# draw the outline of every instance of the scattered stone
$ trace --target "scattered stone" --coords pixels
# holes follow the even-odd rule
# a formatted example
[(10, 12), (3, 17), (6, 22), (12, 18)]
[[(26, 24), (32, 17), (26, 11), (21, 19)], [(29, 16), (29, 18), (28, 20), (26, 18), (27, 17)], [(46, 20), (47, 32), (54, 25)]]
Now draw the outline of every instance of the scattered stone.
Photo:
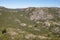
[(37, 28), (33, 28), (35, 29), (34, 30), (39, 31), (41, 30)]
[(58, 27), (54, 27), (50, 30), (55, 33), (59, 33), (60, 32), (60, 28)]
[(20, 14), (21, 17), (24, 15)]
[(49, 26), (50, 28), (51, 23), (48, 21), (46, 21), (44, 22), (45, 26)]
[(28, 25), (28, 27), (33, 27), (33, 25)]
[(28, 34), (24, 37), (27, 39), (31, 39), (32, 37), (32, 39), (36, 37), (36, 36), (32, 34)]
[(13, 39), (14, 39), (14, 37), (10, 37)]
[(38, 21), (35, 23), (39, 24), (41, 22)]
[(47, 14), (47, 19), (53, 19), (54, 18), (53, 15), (49, 14), (48, 16)]
[(49, 37), (41, 36), (37, 36), (38, 38), (43, 39), (47, 39)]
[(19, 25), (23, 26), (27, 26), (27, 24), (26, 23), (22, 23)]
[(25, 33), (25, 31), (20, 30), (22, 29), (17, 29), (17, 32), (20, 33)]
[(13, 36), (18, 35), (18, 33), (16, 32), (14, 28), (8, 28), (7, 30), (10, 35)]
[(19, 19), (15, 18), (16, 19), (14, 20), (20, 24), (21, 22)]

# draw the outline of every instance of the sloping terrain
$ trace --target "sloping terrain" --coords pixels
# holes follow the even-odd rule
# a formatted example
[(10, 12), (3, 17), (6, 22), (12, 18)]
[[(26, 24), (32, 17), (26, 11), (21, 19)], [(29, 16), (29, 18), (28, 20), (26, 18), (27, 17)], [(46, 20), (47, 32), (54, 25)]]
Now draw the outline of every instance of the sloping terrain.
[(60, 8), (55, 7), (47, 8), (49, 7), (44, 7), (38, 8), (32, 7), (20, 9), (9, 9), (4, 7), (0, 7), (0, 40), (60, 40)]

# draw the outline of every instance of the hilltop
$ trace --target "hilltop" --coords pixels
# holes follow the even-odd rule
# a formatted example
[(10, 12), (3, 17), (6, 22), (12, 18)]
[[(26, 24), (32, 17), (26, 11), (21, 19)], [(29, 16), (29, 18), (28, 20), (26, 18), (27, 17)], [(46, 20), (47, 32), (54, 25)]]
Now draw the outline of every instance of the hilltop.
[(56, 7), (33, 7), (23, 8), (19, 9), (21, 8), (17, 9), (11, 9), (3, 7), (0, 7), (0, 40), (59, 40), (60, 38), (60, 8)]

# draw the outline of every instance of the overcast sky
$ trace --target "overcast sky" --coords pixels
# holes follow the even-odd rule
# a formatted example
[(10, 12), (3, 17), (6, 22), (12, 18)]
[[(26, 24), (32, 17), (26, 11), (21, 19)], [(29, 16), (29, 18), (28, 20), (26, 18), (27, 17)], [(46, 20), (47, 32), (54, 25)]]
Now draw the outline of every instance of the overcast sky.
[(3, 6), (9, 8), (20, 8), (33, 7), (60, 7), (60, 0), (0, 0), (0, 6)]

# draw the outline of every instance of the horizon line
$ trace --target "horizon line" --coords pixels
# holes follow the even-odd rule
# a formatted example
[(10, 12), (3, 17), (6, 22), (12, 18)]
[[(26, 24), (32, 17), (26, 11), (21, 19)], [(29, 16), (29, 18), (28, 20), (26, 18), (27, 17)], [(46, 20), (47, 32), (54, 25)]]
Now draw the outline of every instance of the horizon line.
[(34, 6), (32, 6), (28, 7), (30, 6), (26, 7), (13, 7), (15, 8), (11, 7), (0, 6), (1, 7), (2, 7), (10, 9), (15, 9), (26, 8), (34, 8), (32, 7), (37, 8), (43, 8), (41, 7), (46, 8), (60, 8), (60, 6), (36, 6), (38, 7)]

